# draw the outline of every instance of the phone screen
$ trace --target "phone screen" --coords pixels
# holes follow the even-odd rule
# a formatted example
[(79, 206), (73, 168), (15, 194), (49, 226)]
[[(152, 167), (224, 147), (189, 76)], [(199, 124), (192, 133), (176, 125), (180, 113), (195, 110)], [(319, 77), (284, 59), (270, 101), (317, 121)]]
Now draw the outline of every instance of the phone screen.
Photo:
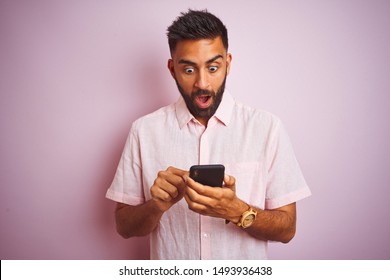
[(219, 164), (213, 164), (211, 165), (195, 165), (190, 168), (190, 177), (197, 182), (201, 184), (213, 187), (222, 187), (223, 183), (224, 174), (225, 168), (223, 165)]

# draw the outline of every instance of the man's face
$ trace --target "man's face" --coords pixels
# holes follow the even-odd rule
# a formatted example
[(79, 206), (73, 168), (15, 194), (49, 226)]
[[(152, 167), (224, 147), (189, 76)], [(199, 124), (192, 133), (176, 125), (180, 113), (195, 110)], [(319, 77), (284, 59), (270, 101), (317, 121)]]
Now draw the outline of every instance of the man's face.
[(172, 58), (168, 62), (168, 67), (172, 75), (175, 80), (179, 90), (185, 101), (188, 108), (195, 118), (206, 126), (208, 119), (213, 116), (217, 109), (221, 101), (225, 86), (226, 78), (229, 72), (231, 59), (231, 54), (227, 54), (220, 37), (213, 39), (189, 40), (182, 41), (177, 44), (175, 50), (172, 54)]

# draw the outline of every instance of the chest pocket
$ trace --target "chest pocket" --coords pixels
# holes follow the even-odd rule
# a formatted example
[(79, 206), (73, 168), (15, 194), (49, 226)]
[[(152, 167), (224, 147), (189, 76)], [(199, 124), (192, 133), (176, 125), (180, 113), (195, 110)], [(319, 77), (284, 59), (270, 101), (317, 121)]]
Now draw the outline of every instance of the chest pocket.
[(265, 183), (265, 176), (263, 176), (262, 171), (261, 164), (257, 162), (242, 162), (240, 163), (233, 163), (225, 164), (225, 174), (233, 176), (236, 180), (236, 193), (239, 198), (244, 201), (254, 206), (264, 209), (265, 199), (266, 184)]

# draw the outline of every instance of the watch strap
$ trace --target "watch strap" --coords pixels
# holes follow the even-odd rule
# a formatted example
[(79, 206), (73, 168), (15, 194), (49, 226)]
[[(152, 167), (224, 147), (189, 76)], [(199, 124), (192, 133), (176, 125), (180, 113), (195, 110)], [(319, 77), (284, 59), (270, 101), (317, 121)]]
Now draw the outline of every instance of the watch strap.
[[(252, 220), (254, 221), (255, 220), (257, 215), (257, 211), (252, 208), (252, 207), (248, 205), (249, 209), (244, 212), (243, 213), (240, 218), (238, 222), (239, 223), (233, 223), (235, 224), (239, 227), (246, 228), (252, 225), (253, 222), (251, 223), (250, 225), (246, 226), (244, 222), (245, 222), (245, 220), (248, 216), (253, 215), (254, 217), (254, 219)], [(230, 222), (230, 221), (226, 219), (225, 222), (225, 224), (229, 224)]]
[[(250, 206), (249, 205), (249, 209), (242, 214), (241, 217), (240, 221), (236, 224), (239, 227), (243, 228), (247, 228), (251, 226), (255, 220), (257, 215), (257, 211), (255, 210)], [(252, 219), (251, 219), (249, 224), (246, 223), (248, 223), (247, 219), (251, 216), (252, 216)]]

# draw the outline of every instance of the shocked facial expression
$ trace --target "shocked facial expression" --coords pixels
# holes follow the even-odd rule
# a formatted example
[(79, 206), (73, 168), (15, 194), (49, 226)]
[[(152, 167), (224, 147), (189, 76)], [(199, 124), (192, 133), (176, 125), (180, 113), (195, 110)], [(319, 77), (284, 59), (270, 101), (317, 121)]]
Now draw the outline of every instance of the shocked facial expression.
[(232, 55), (227, 53), (223, 45), (221, 38), (218, 37), (214, 39), (186, 40), (177, 43), (175, 51), (172, 54), (172, 58), (168, 62), (168, 67), (189, 110), (199, 122), (206, 125), (208, 120), (214, 115), (222, 99), (225, 86), (226, 78), (229, 72)]

